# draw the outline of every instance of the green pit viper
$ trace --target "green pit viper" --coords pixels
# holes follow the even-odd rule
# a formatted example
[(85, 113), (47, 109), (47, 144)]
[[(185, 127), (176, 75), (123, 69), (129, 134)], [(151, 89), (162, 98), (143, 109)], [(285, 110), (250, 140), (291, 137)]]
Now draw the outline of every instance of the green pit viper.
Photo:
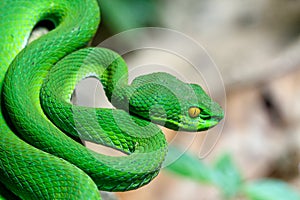
[[(4, 0), (0, 6), (0, 38), (1, 92), (0, 139), (0, 164), (1, 194), (5, 197), (28, 199), (100, 199), (99, 190), (120, 191), (135, 189), (149, 183), (158, 173), (167, 151), (167, 143), (163, 133), (153, 122), (175, 130), (198, 131), (205, 130), (216, 125), (223, 118), (223, 110), (197, 85), (184, 83), (166, 73), (155, 73), (138, 77), (128, 86), (127, 67), (121, 56), (110, 50), (102, 48), (85, 48), (96, 32), (100, 19), (100, 13), (97, 0)], [(70, 99), (76, 84), (87, 77), (94, 77), (100, 80), (107, 96), (116, 109), (82, 107), (71, 104)], [(90, 141), (119, 150), (128, 155), (116, 157), (100, 154), (85, 148), (80, 139)], [(56, 26), (53, 30), (28, 45), (28, 39), (35, 25), (42, 20), (49, 20)], [(11, 190), (11, 194), (2, 192)]]

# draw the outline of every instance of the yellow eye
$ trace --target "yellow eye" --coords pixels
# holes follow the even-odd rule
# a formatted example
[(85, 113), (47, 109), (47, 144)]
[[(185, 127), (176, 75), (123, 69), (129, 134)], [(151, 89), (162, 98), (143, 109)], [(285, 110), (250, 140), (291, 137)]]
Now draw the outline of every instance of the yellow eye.
[(198, 117), (201, 111), (198, 107), (190, 107), (188, 111), (189, 115), (191, 118), (195, 118)]

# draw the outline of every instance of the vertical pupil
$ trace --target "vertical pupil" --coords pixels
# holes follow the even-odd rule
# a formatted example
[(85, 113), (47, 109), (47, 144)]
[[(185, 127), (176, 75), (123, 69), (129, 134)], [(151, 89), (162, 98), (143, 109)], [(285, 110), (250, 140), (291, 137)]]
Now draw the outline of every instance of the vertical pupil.
[(200, 113), (200, 109), (196, 107), (190, 107), (188, 112), (189, 112), (190, 117), (194, 118), (199, 116)]
[(194, 115), (195, 117), (197, 113), (197, 109), (195, 108), (194, 108)]

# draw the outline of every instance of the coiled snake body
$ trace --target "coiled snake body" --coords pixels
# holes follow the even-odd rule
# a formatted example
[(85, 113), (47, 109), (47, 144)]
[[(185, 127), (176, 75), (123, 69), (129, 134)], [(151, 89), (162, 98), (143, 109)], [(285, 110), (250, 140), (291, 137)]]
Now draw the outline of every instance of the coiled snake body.
[[(150, 182), (158, 173), (167, 151), (167, 143), (161, 130), (150, 121), (175, 129), (198, 131), (207, 129), (215, 125), (224, 116), (220, 106), (212, 101), (198, 85), (186, 84), (165, 73), (156, 73), (136, 78), (130, 86), (127, 82), (127, 66), (119, 55), (107, 49), (93, 48), (84, 48), (94, 34), (99, 23), (99, 10), (97, 2), (93, 0), (70, 0), (66, 1), (52, 0), (37, 0), (31, 1), (7, 0), (0, 3), (0, 48), (1, 82), (0, 147), (0, 178), (3, 185), (22, 199), (100, 199), (98, 190), (119, 191), (135, 189)], [(93, 76), (99, 79), (103, 85), (107, 96), (114, 106), (126, 110), (74, 106), (70, 102), (71, 95), (77, 83), (82, 79)], [(86, 148), (79, 142), (79, 138), (107, 146), (124, 152), (127, 156), (114, 157), (96, 153)], [(56, 28), (27, 46), (27, 40), (34, 26), (41, 20), (51, 20)]]

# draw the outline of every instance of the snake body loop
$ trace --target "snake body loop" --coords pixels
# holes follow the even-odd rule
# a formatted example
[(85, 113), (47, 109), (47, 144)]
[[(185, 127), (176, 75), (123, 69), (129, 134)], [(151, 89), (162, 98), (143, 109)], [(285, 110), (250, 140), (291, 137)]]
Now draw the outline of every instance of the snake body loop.
[[(138, 78), (130, 85), (128, 85), (126, 64), (120, 56), (111, 50), (95, 48), (84, 48), (96, 32), (100, 14), (97, 2), (93, 0), (69, 0), (65, 1), (53, 0), (49, 1), (43, 0), (5, 0), (0, 7), (0, 81), (1, 95), (0, 134), (0, 171), (2, 187), (23, 199), (100, 199), (98, 190), (123, 191), (138, 188), (150, 182), (158, 173), (167, 151), (167, 143), (161, 130), (149, 121), (153, 121), (173, 129), (182, 129), (190, 131), (197, 131), (207, 129), (215, 125), (223, 116), (223, 110), (208, 97), (200, 87), (192, 84), (186, 84), (167, 74), (158, 73)], [(77, 83), (86, 77), (94, 77), (100, 80), (108, 98), (115, 106), (127, 110), (80, 107), (70, 103), (71, 95)], [(82, 139), (107, 146), (125, 152), (126, 156), (114, 157), (96, 153), (86, 148), (78, 140)], [(55, 26), (54, 30), (27, 45), (28, 38), (35, 25), (41, 20), (51, 20)], [(202, 111), (198, 116), (189, 117), (188, 108), (197, 106)], [(178, 95), (182, 98), (185, 103), (177, 102)], [(176, 90), (183, 86), (183, 93)], [(127, 111), (133, 115), (128, 115)]]

